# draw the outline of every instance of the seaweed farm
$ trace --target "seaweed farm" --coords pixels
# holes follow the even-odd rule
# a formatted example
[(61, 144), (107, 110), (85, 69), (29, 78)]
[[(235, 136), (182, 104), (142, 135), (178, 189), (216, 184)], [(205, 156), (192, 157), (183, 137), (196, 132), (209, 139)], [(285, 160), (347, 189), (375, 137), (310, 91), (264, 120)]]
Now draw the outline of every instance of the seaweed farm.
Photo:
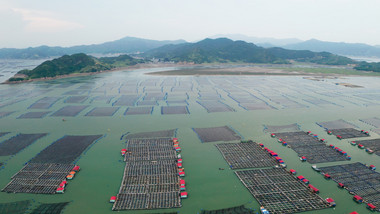
[[(54, 213), (58, 214), (107, 213), (143, 214), (174, 213), (186, 214), (209, 213), (260, 213), (262, 208), (274, 213), (334, 214), (339, 213), (372, 213), (373, 206), (380, 208), (378, 192), (379, 187), (376, 167), (380, 167), (379, 146), (380, 132), (380, 87), (378, 77), (330, 76), (313, 77), (274, 75), (227, 76), (217, 75), (183, 76), (151, 75), (147, 73), (188, 68), (167, 67), (107, 72), (94, 75), (32, 82), (23, 84), (0, 84), (0, 190), (0, 213)], [(363, 204), (355, 202), (352, 193), (363, 198)], [(346, 87), (339, 83), (348, 83), (362, 87)], [(347, 190), (337, 187), (341, 182)]]

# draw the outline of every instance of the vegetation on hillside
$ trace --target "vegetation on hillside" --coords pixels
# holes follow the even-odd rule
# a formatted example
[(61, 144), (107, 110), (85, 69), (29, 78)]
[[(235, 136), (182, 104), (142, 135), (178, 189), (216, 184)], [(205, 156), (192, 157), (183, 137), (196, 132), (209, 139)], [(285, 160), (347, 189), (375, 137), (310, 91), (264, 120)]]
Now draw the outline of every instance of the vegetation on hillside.
[(59, 58), (51, 60), (46, 61), (41, 64), (35, 68), (31, 70), (27, 70), (27, 69), (19, 71), (15, 77), (9, 79), (10, 82), (21, 81), (31, 79), (42, 78), (46, 78), (53, 77), (75, 73), (90, 73), (102, 71), (109, 70), (113, 68), (126, 66), (131, 65), (135, 65), (144, 61), (135, 59), (127, 55), (121, 55), (117, 57), (103, 57), (99, 59), (82, 53), (78, 53), (80, 54), (66, 55)]
[(376, 62), (371, 63), (365, 62), (363, 61), (358, 64), (358, 65), (354, 67), (354, 69), (363, 71), (367, 71), (380, 72), (380, 62), (374, 63)]
[(205, 63), (212, 63), (217, 62), (222, 63), (231, 62), (254, 63), (263, 63), (286, 64), (290, 63), (290, 60), (315, 63), (319, 64), (336, 65), (345, 65), (354, 62), (351, 59), (325, 52), (317, 53), (318, 52), (305, 51), (289, 50), (281, 48), (265, 48), (259, 47), (253, 44), (242, 41), (235, 41), (225, 38), (220, 38), (218, 39), (206, 39), (196, 43), (189, 43), (174, 45), (166, 45), (149, 51), (144, 54), (145, 57), (152, 58), (157, 58), (164, 61), (185, 62), (193, 62), (198, 64)]

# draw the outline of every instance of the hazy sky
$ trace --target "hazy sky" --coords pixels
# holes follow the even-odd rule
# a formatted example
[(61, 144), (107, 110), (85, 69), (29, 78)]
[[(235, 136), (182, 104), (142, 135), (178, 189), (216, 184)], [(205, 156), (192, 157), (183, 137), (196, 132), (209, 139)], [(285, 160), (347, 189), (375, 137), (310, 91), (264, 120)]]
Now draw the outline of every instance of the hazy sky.
[(119, 39), (125, 36), (130, 36), (160, 40), (167, 40), (184, 39), (188, 41), (193, 41), (217, 34), (243, 34), (248, 36), (282, 38), (298, 38), (304, 40), (315, 38), (319, 40), (358, 43), (365, 43), (373, 45), (380, 45), (380, 0), (190, 0), (186, 1), (176, 0), (66, 0), (59, 1), (51, 0), (0, 0), (0, 47), (13, 47), (20, 48), (43, 45), (56, 46), (67, 46), (99, 43)]

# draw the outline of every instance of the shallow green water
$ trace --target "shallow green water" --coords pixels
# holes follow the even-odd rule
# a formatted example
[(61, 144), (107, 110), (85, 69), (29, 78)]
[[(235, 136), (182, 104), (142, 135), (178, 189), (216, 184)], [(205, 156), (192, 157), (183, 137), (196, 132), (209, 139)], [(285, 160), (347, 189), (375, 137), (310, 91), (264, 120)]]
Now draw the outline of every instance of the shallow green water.
[[(370, 94), (380, 96), (379, 78), (353, 77), (342, 79), (318, 81), (307, 80), (300, 77), (231, 76), (183, 77), (148, 76), (142, 73), (160, 69), (149, 69), (136, 71), (115, 72), (93, 76), (17, 85), (0, 85), (0, 103), (5, 103), (22, 98), (22, 101), (0, 108), (0, 112), (13, 111), (11, 115), (0, 118), (0, 132), (7, 131), (11, 133), (0, 138), (1, 142), (19, 133), (36, 133), (45, 132), (49, 134), (12, 157), (0, 157), (0, 162), (6, 162), (0, 172), (0, 189), (10, 181), (10, 177), (20, 170), (25, 163), (50, 144), (65, 135), (105, 134), (105, 136), (82, 155), (78, 162), (82, 169), (72, 182), (70, 181), (65, 193), (60, 195), (11, 194), (0, 192), (0, 203), (31, 199), (42, 203), (72, 201), (65, 209), (63, 213), (111, 213), (112, 204), (108, 203), (109, 197), (118, 193), (125, 165), (119, 152), (125, 144), (119, 137), (128, 132), (132, 133), (173, 129), (178, 129), (177, 136), (180, 140), (186, 173), (186, 181), (189, 198), (182, 201), (182, 208), (173, 209), (135, 211), (120, 211), (124, 213), (155, 213), (175, 211), (182, 213), (196, 213), (203, 209), (209, 210), (226, 208), (243, 204), (257, 210), (259, 205), (230, 169), (220, 153), (213, 143), (201, 143), (191, 128), (213, 127), (228, 125), (238, 131), (244, 138), (261, 142), (278, 153), (288, 165), (288, 169), (293, 168), (310, 180), (313, 185), (320, 189), (320, 196), (324, 198), (333, 197), (337, 204), (337, 208), (312, 211), (306, 213), (348, 213), (354, 211), (361, 213), (369, 213), (365, 206), (354, 203), (347, 191), (339, 189), (334, 181), (328, 181), (310, 168), (311, 164), (300, 162), (296, 153), (289, 148), (283, 147), (263, 131), (265, 125), (282, 125), (298, 123), (303, 131), (309, 130), (346, 151), (352, 156), (351, 162), (357, 161), (380, 166), (380, 158), (350, 145), (347, 140), (338, 141), (334, 136), (329, 136), (315, 122), (343, 119), (354, 124), (361, 129), (370, 130), (375, 128), (358, 120), (363, 118), (380, 117), (380, 99), (370, 101), (353, 95)], [(172, 86), (161, 86), (164, 80), (175, 79), (175, 86), (183, 87), (192, 82), (192, 90), (187, 92), (189, 96), (188, 107), (190, 115), (162, 115), (159, 107), (155, 106), (152, 115), (124, 115), (127, 106), (123, 106), (111, 117), (89, 117), (84, 115), (94, 107), (111, 106), (121, 95), (118, 90), (122, 84), (138, 83), (138, 94), (161, 90), (169, 94), (182, 94), (172, 91)], [(49, 116), (67, 104), (63, 101), (70, 96), (63, 93), (74, 90), (81, 86), (94, 87), (83, 91), (91, 98), (82, 103), (69, 105), (91, 105), (74, 117), (54, 117)], [(228, 96), (228, 91), (247, 91), (278, 109), (246, 111), (239, 104)], [(221, 95), (222, 101), (237, 111), (232, 112), (208, 113), (198, 102), (198, 92), (216, 91)], [(42, 119), (15, 119), (22, 114), (31, 111), (46, 111), (26, 109), (32, 104), (45, 96), (64, 97), (47, 109), (52, 112)], [(284, 95), (289, 99), (305, 106), (299, 108), (285, 107), (268, 99), (280, 95)], [(113, 95), (112, 103), (90, 102), (92, 98), (101, 95)], [(309, 98), (326, 100), (334, 104), (316, 106), (304, 100)], [(353, 89), (337, 85), (338, 82), (348, 82), (366, 87)], [(27, 94), (41, 90), (43, 93), (34, 97)], [(338, 162), (317, 164), (323, 166), (339, 164)], [(371, 139), (380, 137), (371, 131)], [(165, 101), (159, 101), (160, 106), (167, 105)], [(157, 82), (156, 86), (148, 85)], [(67, 88), (59, 88), (66, 84)], [(96, 89), (104, 89), (102, 93)]]

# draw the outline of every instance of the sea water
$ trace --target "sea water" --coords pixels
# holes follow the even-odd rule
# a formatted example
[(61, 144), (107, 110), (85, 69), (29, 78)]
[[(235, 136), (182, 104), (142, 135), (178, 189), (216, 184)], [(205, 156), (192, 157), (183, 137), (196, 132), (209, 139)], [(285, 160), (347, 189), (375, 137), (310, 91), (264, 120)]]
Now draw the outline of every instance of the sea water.
[[(350, 77), (334, 79), (326, 79), (322, 78), (317, 81), (306, 79), (301, 76), (150, 76), (147, 72), (167, 70), (165, 68), (123, 71), (89, 76), (13, 85), (0, 85), (0, 112), (13, 112), (9, 115), (0, 118), (0, 132), (11, 132), (0, 138), (0, 142), (20, 133), (49, 133), (46, 137), (40, 139), (14, 156), (0, 157), (0, 162), (5, 163), (0, 171), (0, 189), (4, 188), (12, 176), (20, 170), (24, 164), (46, 147), (65, 135), (83, 135), (104, 134), (103, 138), (94, 144), (82, 154), (77, 163), (82, 169), (75, 178), (69, 182), (64, 194), (45, 195), (41, 194), (8, 193), (0, 192), (0, 203), (27, 200), (33, 200), (37, 203), (71, 202), (62, 213), (112, 213), (109, 198), (117, 194), (121, 183), (125, 164), (119, 150), (125, 147), (125, 140), (121, 140), (121, 136), (131, 133), (176, 129), (182, 150), (183, 163), (186, 173), (186, 181), (189, 198), (182, 200), (182, 207), (174, 209), (118, 211), (122, 213), (163, 213), (167, 212), (194, 213), (243, 205), (259, 212), (259, 205), (255, 199), (243, 185), (225, 161), (214, 144), (223, 142), (202, 143), (191, 128), (230, 126), (243, 138), (263, 143), (267, 147), (275, 151), (283, 158), (289, 169), (294, 169), (309, 180), (311, 184), (320, 189), (320, 196), (324, 198), (331, 197), (337, 202), (336, 208), (305, 212), (308, 213), (348, 213), (354, 211), (361, 213), (369, 213), (364, 204), (359, 205), (354, 202), (348, 191), (339, 189), (336, 183), (330, 180), (325, 180), (322, 175), (312, 170), (311, 164), (299, 160), (298, 156), (292, 149), (284, 147), (264, 131), (265, 125), (284, 125), (297, 123), (301, 130), (313, 132), (330, 143), (340, 147), (352, 157), (351, 161), (317, 164), (318, 167), (357, 162), (380, 166), (380, 159), (376, 154), (369, 155), (364, 151), (350, 145), (348, 140), (339, 140), (328, 134), (315, 123), (341, 119), (353, 124), (359, 129), (371, 130), (375, 128), (358, 120), (373, 117), (380, 117), (380, 89), (379, 78), (369, 77)], [(183, 94), (187, 93), (187, 99), (189, 114), (162, 115), (160, 106), (168, 106), (166, 100), (159, 100), (150, 115), (123, 115), (128, 106), (123, 106), (112, 116), (100, 117), (84, 116), (94, 108), (110, 106), (124, 94), (138, 94), (141, 98), (148, 93), (177, 95), (179, 100), (183, 99)], [(201, 100), (201, 94), (216, 93), (220, 96), (219, 101), (230, 107), (235, 111), (210, 113), (197, 102)], [(229, 94), (233, 94), (243, 99), (249, 94), (256, 100), (267, 104), (271, 109), (249, 111), (241, 107)], [(49, 116), (66, 105), (89, 105), (75, 117), (59, 117)], [(34, 103), (44, 97), (57, 97), (61, 98), (47, 109), (27, 109)], [(49, 111), (48, 115), (40, 119), (17, 119), (20, 115), (32, 111)], [(89, 97), (83, 103), (69, 104), (64, 101), (75, 92)], [(110, 103), (92, 100), (98, 96), (112, 96)], [(362, 86), (362, 88), (349, 88), (336, 83), (349, 83)], [(131, 88), (135, 87), (136, 92), (120, 93), (122, 87)], [(371, 132), (369, 139), (380, 138), (378, 134)], [(324, 100), (323, 104), (318, 104), (318, 100)], [(307, 101), (313, 100), (314, 104)]]

